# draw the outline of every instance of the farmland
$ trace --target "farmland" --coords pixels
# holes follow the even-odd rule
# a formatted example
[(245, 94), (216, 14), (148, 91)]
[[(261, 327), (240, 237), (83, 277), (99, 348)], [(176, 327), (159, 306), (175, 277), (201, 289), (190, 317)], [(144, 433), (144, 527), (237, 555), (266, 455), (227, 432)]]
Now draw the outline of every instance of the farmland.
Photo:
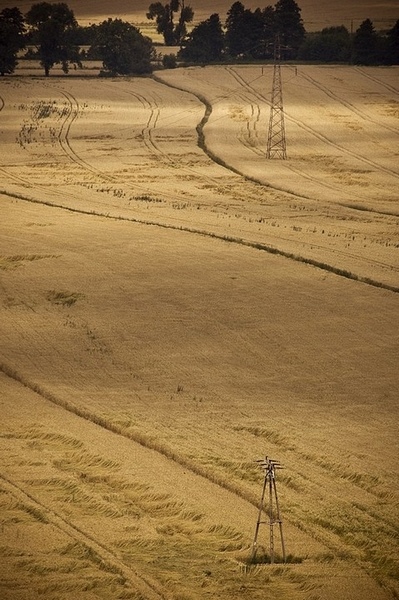
[[(0, 204), (0, 311), (1, 461), (0, 499), (2, 524), (0, 596), (6, 599), (121, 598), (174, 600), (256, 598), (291, 600), (388, 600), (398, 596), (398, 374), (399, 68), (288, 66), (282, 68), (288, 160), (265, 159), (272, 76), (272, 66), (225, 66), (158, 71), (153, 78), (100, 79), (86, 75), (42, 78), (39, 72), (20, 72), (0, 82)], [(255, 461), (268, 454), (284, 465), (277, 478), (289, 564), (248, 566), (263, 475)], [(261, 527), (261, 547), (268, 553), (268, 530)]]

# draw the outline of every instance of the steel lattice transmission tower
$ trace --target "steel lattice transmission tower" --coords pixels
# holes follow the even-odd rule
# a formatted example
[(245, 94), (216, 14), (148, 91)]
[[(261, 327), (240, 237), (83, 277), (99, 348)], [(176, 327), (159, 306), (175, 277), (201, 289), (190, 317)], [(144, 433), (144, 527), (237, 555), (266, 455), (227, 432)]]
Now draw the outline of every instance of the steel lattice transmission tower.
[[(255, 562), (257, 550), (259, 530), (261, 524), (268, 524), (269, 528), (269, 536), (270, 544), (269, 548), (270, 554), (270, 562), (273, 564), (275, 560), (275, 542), (274, 527), (278, 525), (279, 530), (282, 554), (282, 559), (285, 564), (286, 560), (286, 554), (283, 534), (283, 530), (276, 484), (275, 470), (282, 468), (280, 463), (266, 456), (264, 460), (257, 461), (265, 472), (264, 481), (254, 539), (252, 547), (251, 562)], [(267, 489), (268, 491), (268, 503), (267, 510), (265, 507)], [(268, 518), (265, 522), (263, 518), (263, 512), (267, 513)]]
[(284, 115), (282, 91), (281, 70), (281, 49), (279, 36), (276, 36), (274, 50), (274, 59), (273, 80), (270, 115), (267, 145), (266, 159), (275, 158), (287, 159)]

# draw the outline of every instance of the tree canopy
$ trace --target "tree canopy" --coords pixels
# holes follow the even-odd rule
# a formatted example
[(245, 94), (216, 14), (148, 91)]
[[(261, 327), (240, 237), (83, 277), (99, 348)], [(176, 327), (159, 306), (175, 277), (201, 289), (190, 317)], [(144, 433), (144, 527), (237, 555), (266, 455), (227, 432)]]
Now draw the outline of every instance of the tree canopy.
[(181, 49), (179, 53), (179, 57), (187, 61), (206, 63), (217, 61), (222, 58), (224, 47), (224, 36), (222, 26), (219, 15), (215, 13), (206, 20), (197, 25), (187, 37), (184, 41)]
[[(194, 15), (193, 9), (189, 6), (185, 6), (185, 0), (172, 0), (168, 3), (163, 5), (160, 1), (150, 4), (146, 17), (151, 20), (155, 19), (157, 27), (157, 32), (163, 35), (165, 44), (173, 46), (180, 45), (187, 33), (187, 29), (186, 24), (192, 22)], [(178, 14), (178, 23), (174, 21), (175, 14)]]
[(253, 11), (246, 9), (240, 1), (234, 2), (227, 14), (226, 25), (226, 43), (228, 54), (233, 57), (254, 58), (273, 58), (275, 38), (279, 36), (283, 56), (287, 58), (294, 58), (305, 36), (305, 29), (300, 14), (300, 9), (294, 0), (278, 0), (275, 6), (268, 6), (262, 9), (258, 8)]
[(360, 27), (356, 30), (353, 42), (353, 61), (355, 64), (368, 65), (376, 64), (377, 60), (377, 35), (372, 22), (370, 19), (367, 19), (361, 23)]
[(17, 53), (25, 46), (24, 31), (25, 33), (24, 17), (18, 8), (5, 8), (0, 13), (0, 75), (10, 74), (13, 73), (17, 64)]
[(69, 69), (69, 63), (81, 65), (79, 57), (79, 50), (73, 41), (73, 32), (77, 27), (77, 23), (73, 11), (64, 3), (51, 4), (47, 2), (42, 2), (31, 6), (30, 10), (26, 15), (26, 21), (30, 27), (30, 31), (32, 42), (37, 46), (40, 58), (40, 62), (45, 71), (45, 75), (48, 76), (51, 68), (56, 64), (61, 64), (64, 72), (67, 73)]
[[(282, 59), (307, 61), (352, 63), (366, 65), (399, 65), (399, 20), (389, 29), (377, 32), (371, 20), (365, 19), (353, 35), (343, 26), (328, 27), (318, 32), (306, 33), (297, 0), (276, 0), (276, 4), (250, 10), (239, 0), (234, 1), (227, 13), (226, 23), (222, 24), (216, 12), (190, 30), (186, 29), (194, 16), (193, 9), (182, 0), (169, 0), (164, 4), (160, 1), (151, 3), (147, 15), (148, 19), (155, 20), (158, 33), (162, 33), (166, 45), (180, 46), (180, 52), (164, 56), (163, 63), (166, 68), (177, 67), (177, 57), (183, 61), (205, 63), (226, 60), (273, 60), (277, 39)], [(144, 35), (133, 25), (120, 19), (109, 18), (99, 25), (80, 26), (68, 4), (44, 1), (32, 5), (25, 17), (17, 7), (0, 10), (0, 75), (12, 74), (16, 68), (18, 54), (26, 46), (30, 47), (25, 58), (38, 57), (47, 77), (55, 64), (61, 64), (63, 71), (67, 74), (71, 64), (80, 66), (83, 58), (102, 60), (105, 71), (100, 74), (122, 75), (151, 73), (156, 54), (152, 40)]]
[(323, 29), (321, 32), (308, 35), (299, 50), (298, 58), (302, 60), (307, 60), (325, 62), (345, 62), (349, 61), (351, 54), (351, 38), (347, 29), (343, 26), (331, 27)]
[[(258, 57), (268, 43), (265, 39), (265, 33), (266, 29), (264, 20), (265, 12), (257, 9), (253, 12), (249, 9), (245, 9), (244, 5), (240, 2), (235, 2), (231, 7), (227, 14), (226, 25), (226, 44), (230, 56), (235, 57)], [(271, 35), (273, 39), (273, 33)]]
[(92, 49), (102, 60), (104, 68), (112, 75), (143, 74), (150, 73), (152, 70), (151, 61), (154, 57), (154, 50), (152, 42), (148, 37), (143, 36), (139, 30), (134, 26), (120, 19), (113, 19), (109, 18), (100, 24), (96, 29), (96, 33)]
[(279, 37), (282, 53), (282, 57), (290, 59), (295, 58), (301, 45), (305, 38), (305, 30), (301, 16), (301, 10), (295, 0), (278, 0), (275, 6), (274, 13), (275, 32)]
[(388, 64), (399, 64), (399, 20), (397, 20), (394, 26), (388, 31), (387, 35), (386, 62)]

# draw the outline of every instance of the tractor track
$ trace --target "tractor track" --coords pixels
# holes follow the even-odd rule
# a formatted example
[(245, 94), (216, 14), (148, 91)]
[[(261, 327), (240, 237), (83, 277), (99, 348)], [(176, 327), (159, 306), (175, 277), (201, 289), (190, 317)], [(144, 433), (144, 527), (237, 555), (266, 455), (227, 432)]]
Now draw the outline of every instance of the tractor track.
[[(124, 93), (132, 96), (139, 100), (143, 106), (148, 106), (151, 112), (145, 130), (143, 130), (143, 137), (148, 148), (160, 155), (167, 161), (175, 164), (175, 161), (167, 154), (160, 149), (153, 139), (152, 132), (156, 128), (160, 113), (160, 108), (153, 95), (151, 102), (147, 97), (137, 93), (124, 90)], [(252, 101), (254, 89), (249, 85), (250, 94), (239, 91), (237, 95), (250, 105), (251, 109), (251, 127), (247, 120), (248, 139), (251, 137), (250, 128), (252, 127), (255, 136), (257, 136), (257, 126), (260, 120), (261, 110), (259, 104)], [(366, 263), (378, 265), (385, 268), (392, 269), (399, 272), (399, 268), (374, 259), (368, 259)], [(247, 88), (249, 86), (242, 77), (238, 75), (234, 69), (230, 67), (226, 67), (227, 72), (231, 72), (241, 86), (244, 84)], [(358, 258), (355, 254), (338, 250), (334, 252), (344, 257)], [(252, 150), (257, 151), (250, 142), (244, 143), (246, 141), (238, 140)], [(325, 250), (324, 246), (309, 243), (308, 246)], [(181, 170), (198, 173), (194, 170), (183, 166)], [(310, 81), (316, 85), (315, 79), (309, 78)], [(266, 103), (266, 98), (261, 95), (261, 99)], [(258, 149), (258, 153), (263, 156), (263, 152)], [(214, 181), (207, 177), (207, 181)], [(276, 238), (282, 240), (281, 236)]]
[[(252, 137), (258, 138), (257, 130), (257, 126), (260, 120), (261, 108), (259, 104), (253, 102), (253, 96), (257, 97), (261, 102), (270, 106), (270, 102), (265, 96), (261, 94), (241, 77), (233, 67), (224, 67), (227, 72), (238, 82), (240, 86), (250, 88), (251, 96), (239, 94), (239, 90), (235, 90), (235, 94), (245, 100), (251, 107), (252, 117), (255, 113), (254, 107), (256, 107), (256, 118), (252, 120), (252, 125), (247, 123), (248, 135), (247, 133), (248, 142), (245, 138), (237, 137), (238, 141), (253, 153), (261, 157), (265, 157), (265, 152), (256, 147), (250, 143), (250, 126), (253, 130)], [(292, 166), (287, 164), (286, 167), (296, 174), (311, 182), (336, 192), (342, 193), (342, 188), (315, 178)], [(223, 160), (213, 154), (205, 145), (204, 150), (210, 158), (227, 168), (249, 180), (259, 184), (265, 187), (265, 183), (247, 175), (228, 164)], [(364, 208), (359, 208), (348, 202), (346, 203), (338, 203), (343, 207), (384, 216), (395, 217), (399, 216), (397, 213), (387, 212)], [(286, 193), (293, 197), (300, 199), (304, 199), (316, 201), (317, 199), (309, 195), (303, 196), (290, 189), (267, 184), (267, 188), (273, 190)], [(207, 107), (212, 105), (205, 99), (195, 94)], [(353, 197), (363, 201), (363, 196), (352, 192)], [(172, 84), (166, 83), (159, 79), (156, 80), (173, 88)], [(308, 244), (315, 247), (325, 248), (325, 247), (312, 244)], [(209, 114), (202, 126), (203, 127), (209, 119)], [(182, 91), (187, 91), (183, 88), (176, 87)], [(210, 108), (209, 113), (213, 112)], [(394, 174), (399, 176), (395, 171)]]
[[(120, 179), (104, 172), (103, 170), (98, 169), (81, 157), (72, 147), (69, 140), (70, 130), (79, 113), (79, 103), (76, 97), (72, 94), (58, 88), (53, 88), (62, 94), (68, 100), (70, 107), (70, 115), (66, 120), (59, 135), (59, 141), (62, 148), (71, 161), (76, 164), (95, 175), (112, 184), (120, 185)], [(165, 164), (177, 164), (167, 153), (162, 151), (154, 139), (153, 133), (155, 130), (161, 114), (161, 108), (153, 96), (150, 100), (148, 97), (136, 92), (130, 92), (126, 90), (118, 90), (119, 93), (123, 93), (133, 97), (141, 103), (143, 107), (149, 109), (149, 114), (146, 125), (141, 132), (144, 143), (149, 153), (162, 159)], [(186, 202), (186, 197), (182, 195), (169, 193), (163, 190), (159, 195), (164, 198), (169, 200)], [(136, 190), (140, 192), (148, 193), (148, 188), (142, 185), (129, 183), (127, 187), (131, 191)], [(199, 176), (199, 173), (182, 165), (181, 169)], [(115, 91), (110, 84), (103, 84), (111, 88)]]
[[(375, 124), (393, 133), (399, 134), (399, 129), (384, 123), (372, 117), (354, 105), (333, 92), (321, 83), (317, 82), (314, 78), (307, 74), (306, 75), (302, 70), (299, 74), (300, 77), (306, 80), (326, 95), (332, 99), (346, 107), (346, 108), (366, 122)], [(373, 77), (367, 76), (370, 80), (377, 81)], [(396, 93), (399, 93), (397, 90)]]
[[(342, 188), (333, 184), (318, 179), (307, 174), (300, 169), (295, 167), (291, 164), (285, 164), (286, 168), (300, 177), (317, 185), (337, 193), (342, 193)], [(270, 102), (266, 97), (261, 94), (241, 77), (233, 67), (225, 67), (225, 69), (241, 86), (250, 88), (251, 92), (251, 103), (254, 96), (263, 103), (264, 103), (270, 106)], [(309, 194), (305, 196), (299, 194), (293, 190), (268, 183), (267, 187), (276, 191), (287, 193), (294, 197), (316, 201), (315, 197)], [(254, 154), (260, 157), (266, 157), (266, 149), (263, 151), (258, 148), (253, 146), (250, 142), (238, 137), (238, 141)], [(352, 191), (352, 197), (362, 200), (362, 196)], [(266, 185), (261, 181), (256, 179), (256, 182), (262, 185)], [(300, 123), (291, 118), (291, 121), (294, 122), (300, 126)], [(231, 167), (234, 172), (238, 172), (236, 169)], [(245, 173), (238, 173), (245, 177)], [(285, 119), (290, 120), (286, 114)], [(256, 122), (254, 126), (256, 129)], [(230, 166), (224, 165), (228, 168)], [(258, 106), (260, 110), (259, 103)]]
[[(191, 93), (201, 101), (206, 106), (206, 112), (202, 122), (196, 127), (199, 131), (199, 145), (211, 160), (234, 173), (239, 175), (246, 180), (276, 192), (282, 192), (298, 200), (306, 200), (317, 201), (317, 198), (308, 194), (301, 194), (291, 189), (267, 183), (253, 176), (249, 176), (242, 171), (228, 163), (224, 159), (213, 152), (207, 144), (204, 132), (204, 128), (207, 123), (212, 112), (212, 103), (202, 96), (194, 92), (188, 92), (183, 87), (175, 86), (169, 82), (165, 82), (159, 77), (153, 78), (163, 84), (187, 93)], [(327, 183), (303, 173), (300, 169), (296, 169), (291, 165), (286, 165), (287, 168), (296, 174), (310, 181), (335, 192), (342, 192), (342, 188)], [(266, 153), (253, 145), (243, 137), (237, 136), (237, 140), (254, 154), (260, 157), (265, 157)], [(224, 67), (237, 81), (241, 87), (249, 86), (232, 67)], [(240, 96), (253, 106), (252, 100), (253, 96), (257, 97), (258, 92), (251, 87), (251, 96)], [(270, 101), (259, 93), (258, 99), (270, 106)], [(363, 197), (352, 192), (352, 196), (363, 201)], [(258, 103), (255, 103), (258, 108), (260, 118), (260, 107)], [(239, 90), (234, 90), (235, 95), (239, 95)], [(256, 124), (255, 122), (252, 129), (256, 130)], [(256, 118), (256, 123), (261, 119)]]
[[(109, 174), (94, 166), (79, 155), (74, 149), (71, 144), (70, 139), (71, 128), (79, 116), (81, 109), (78, 99), (73, 94), (51, 84), (43, 84), (46, 88), (51, 89), (62, 95), (66, 99), (68, 107), (68, 114), (65, 116), (57, 134), (57, 141), (63, 153), (71, 163), (105, 182), (120, 186), (120, 179)], [(143, 138), (147, 147), (152, 153), (166, 157), (165, 153), (161, 152), (152, 139), (151, 131), (155, 128), (159, 115), (159, 107), (157, 108), (143, 96), (139, 94), (130, 94), (140, 99), (143, 105), (150, 108), (150, 115), (146, 126), (143, 130)], [(28, 180), (10, 173), (10, 172), (1, 167), (0, 171), (16, 181), (31, 189), (37, 188), (46, 190), (46, 186), (38, 184), (33, 184)], [(138, 184), (129, 184), (129, 191), (135, 190), (143, 193), (148, 193), (148, 187)], [(180, 197), (176, 194), (172, 195), (162, 191), (162, 197), (175, 201), (177, 200), (186, 201), (185, 197)], [(65, 194), (52, 189), (52, 194), (65, 198)]]
[(44, 514), (49, 524), (62, 532), (75, 541), (83, 544), (94, 552), (96, 556), (100, 558), (101, 562), (105, 567), (109, 565), (128, 581), (135, 590), (140, 592), (143, 598), (147, 600), (167, 600), (168, 596), (160, 588), (159, 584), (149, 580), (141, 575), (134, 569), (125, 564), (111, 549), (90, 534), (74, 524), (52, 508), (27, 491), (24, 487), (2, 474), (0, 474), (1, 487), (22, 503), (32, 506)]
[(358, 67), (354, 67), (354, 69), (364, 77), (376, 83), (380, 86), (391, 92), (392, 92), (397, 95), (399, 94), (399, 89), (386, 83), (387, 82), (383, 82), (379, 79), (365, 72), (364, 68)]
[[(222, 189), (228, 189), (216, 179), (203, 174), (198, 171), (194, 168), (183, 165), (177, 161), (166, 152), (162, 150), (154, 138), (154, 133), (158, 126), (158, 122), (161, 116), (161, 109), (153, 93), (145, 96), (136, 92), (132, 92), (127, 90), (118, 90), (118, 92), (131, 96), (139, 100), (143, 107), (147, 108), (150, 112), (146, 125), (142, 130), (142, 136), (145, 144), (150, 153), (161, 159), (166, 165), (170, 164), (179, 168), (179, 172), (184, 172), (190, 175), (194, 175), (204, 181), (217, 186)], [(167, 85), (162, 81), (153, 76), (153, 80), (162, 85)], [(174, 88), (186, 94), (193, 95), (188, 92), (178, 88)], [(103, 84), (109, 87), (115, 92), (115, 88), (108, 84)], [(178, 195), (174, 195), (174, 200), (179, 199)], [(171, 196), (164, 193), (166, 198)], [(183, 196), (180, 199), (183, 200)]]
[(76, 152), (71, 146), (69, 138), (71, 127), (78, 117), (80, 110), (80, 106), (76, 97), (71, 93), (54, 86), (46, 85), (49, 89), (55, 90), (59, 93), (66, 99), (69, 107), (69, 111), (60, 127), (57, 138), (60, 146), (64, 153), (69, 159), (73, 163), (94, 174), (101, 177), (107, 181), (114, 182), (114, 179), (102, 171), (94, 167), (80, 156)]

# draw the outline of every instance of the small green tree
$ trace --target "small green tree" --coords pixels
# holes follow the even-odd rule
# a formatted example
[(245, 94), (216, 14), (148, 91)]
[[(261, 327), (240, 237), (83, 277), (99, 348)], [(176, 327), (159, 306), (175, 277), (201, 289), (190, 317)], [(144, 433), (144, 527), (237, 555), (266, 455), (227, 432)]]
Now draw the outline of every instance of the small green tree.
[(179, 56), (182, 60), (203, 63), (208, 63), (221, 60), (224, 49), (224, 36), (221, 22), (218, 14), (214, 13), (208, 19), (198, 24), (186, 38), (179, 53)]
[(33, 44), (37, 46), (41, 65), (44, 69), (46, 76), (49, 76), (50, 69), (56, 64), (61, 64), (64, 72), (68, 73), (70, 64), (81, 66), (79, 55), (79, 48), (73, 43), (73, 35), (74, 31), (77, 27), (77, 22), (71, 9), (64, 3), (51, 4), (47, 2), (34, 4), (26, 15), (26, 20), (30, 28), (30, 33)]
[(18, 51), (25, 47), (24, 33), (25, 31), (24, 19), (22, 14), (18, 8), (5, 8), (0, 13), (0, 76), (13, 73), (17, 65), (17, 57)]
[(137, 28), (127, 22), (118, 19), (114, 19), (109, 18), (96, 27), (96, 37), (93, 45), (91, 51), (102, 60), (104, 68), (112, 75), (144, 74), (152, 72), (151, 60), (155, 57), (154, 47), (150, 38), (143, 36)]
[[(171, 46), (180, 45), (187, 33), (187, 29), (186, 24), (192, 22), (194, 15), (193, 9), (189, 6), (185, 6), (185, 0), (172, 0), (164, 5), (160, 2), (151, 3), (146, 15), (148, 19), (156, 21), (157, 27), (157, 32), (163, 35), (165, 44)], [(175, 23), (174, 18), (176, 13), (179, 13), (177, 25)]]
[(162, 63), (165, 69), (172, 69), (176, 68), (177, 64), (177, 59), (176, 54), (165, 54), (162, 59)]

